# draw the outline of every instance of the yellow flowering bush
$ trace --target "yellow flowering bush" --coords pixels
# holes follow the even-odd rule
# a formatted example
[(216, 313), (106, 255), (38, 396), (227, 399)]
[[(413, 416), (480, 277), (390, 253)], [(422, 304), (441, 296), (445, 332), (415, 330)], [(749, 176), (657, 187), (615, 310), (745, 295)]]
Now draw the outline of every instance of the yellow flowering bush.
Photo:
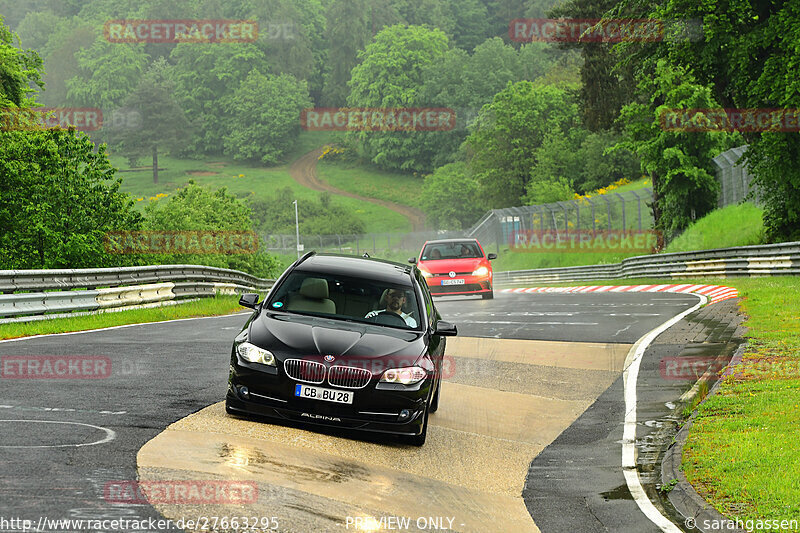
[(337, 159), (341, 156), (346, 153), (346, 149), (332, 146), (330, 145), (325, 145), (322, 152), (318, 158), (318, 160), (329, 159)]

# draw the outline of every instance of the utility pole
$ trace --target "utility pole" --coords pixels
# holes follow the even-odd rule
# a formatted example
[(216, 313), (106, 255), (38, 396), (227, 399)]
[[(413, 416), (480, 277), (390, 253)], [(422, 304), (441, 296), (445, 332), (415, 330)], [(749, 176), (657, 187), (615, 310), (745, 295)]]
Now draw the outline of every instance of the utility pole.
[(296, 241), (297, 257), (299, 260), (300, 254), (299, 229), (298, 206), (297, 199), (293, 203), (295, 207), (296, 229)]

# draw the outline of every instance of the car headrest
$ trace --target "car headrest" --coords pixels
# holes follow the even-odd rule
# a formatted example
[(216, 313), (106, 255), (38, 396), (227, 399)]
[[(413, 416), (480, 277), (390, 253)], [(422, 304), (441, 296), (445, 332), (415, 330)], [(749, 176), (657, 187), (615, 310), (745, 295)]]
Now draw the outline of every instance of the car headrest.
[(299, 292), (302, 296), (313, 299), (327, 299), (329, 295), (328, 285), (326, 280), (321, 278), (305, 278), (302, 283)]

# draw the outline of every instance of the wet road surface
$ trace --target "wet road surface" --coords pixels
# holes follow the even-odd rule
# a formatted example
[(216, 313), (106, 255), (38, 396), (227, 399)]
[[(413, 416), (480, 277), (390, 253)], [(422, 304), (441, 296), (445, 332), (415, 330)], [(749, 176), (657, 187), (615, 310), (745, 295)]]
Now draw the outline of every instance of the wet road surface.
[[(558, 519), (531, 503), (531, 490), (559, 495), (546, 476), (537, 474), (535, 457), (552, 458), (547, 452), (603, 405), (606, 398), (622, 398), (614, 388), (630, 344), (654, 327), (697, 302), (695, 296), (659, 294), (531, 295), (498, 294), (494, 300), (443, 298), (436, 303), (445, 318), (458, 323), (460, 335), (448, 344), (448, 355), (455, 357), (455, 371), (443, 386), (441, 408), (432, 416), (427, 444), (419, 450), (390, 439), (242, 420), (227, 416), (217, 402), (224, 397), (230, 344), (246, 315), (156, 324), (0, 343), (0, 355), (91, 355), (109, 358), (112, 370), (108, 378), (91, 380), (0, 380), (0, 420), (0, 447), (0, 516), (66, 518), (161, 517), (151, 505), (111, 504), (104, 497), (107, 481), (137, 480), (137, 462), (142, 479), (248, 479), (258, 484), (258, 504), (230, 507), (157, 505), (170, 518), (209, 514), (220, 516), (267, 515), (276, 517), (279, 531), (346, 530), (357, 516), (369, 525), (368, 517), (410, 516), (412, 528), (466, 531), (509, 530), (560, 531)], [(609, 408), (604, 419), (609, 435), (621, 426), (621, 418)], [(633, 524), (646, 520), (633, 506), (628, 513)], [(600, 485), (575, 488), (596, 494)], [(108, 436), (113, 431), (113, 440), (95, 444)]]

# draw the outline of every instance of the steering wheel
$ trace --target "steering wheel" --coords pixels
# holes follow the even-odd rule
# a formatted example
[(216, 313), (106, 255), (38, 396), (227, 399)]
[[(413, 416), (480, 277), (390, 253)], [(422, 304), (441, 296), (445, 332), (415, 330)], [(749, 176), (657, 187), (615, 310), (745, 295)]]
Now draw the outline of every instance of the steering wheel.
[(374, 323), (389, 325), (394, 325), (407, 326), (406, 321), (401, 316), (390, 311), (383, 310), (373, 317)]

